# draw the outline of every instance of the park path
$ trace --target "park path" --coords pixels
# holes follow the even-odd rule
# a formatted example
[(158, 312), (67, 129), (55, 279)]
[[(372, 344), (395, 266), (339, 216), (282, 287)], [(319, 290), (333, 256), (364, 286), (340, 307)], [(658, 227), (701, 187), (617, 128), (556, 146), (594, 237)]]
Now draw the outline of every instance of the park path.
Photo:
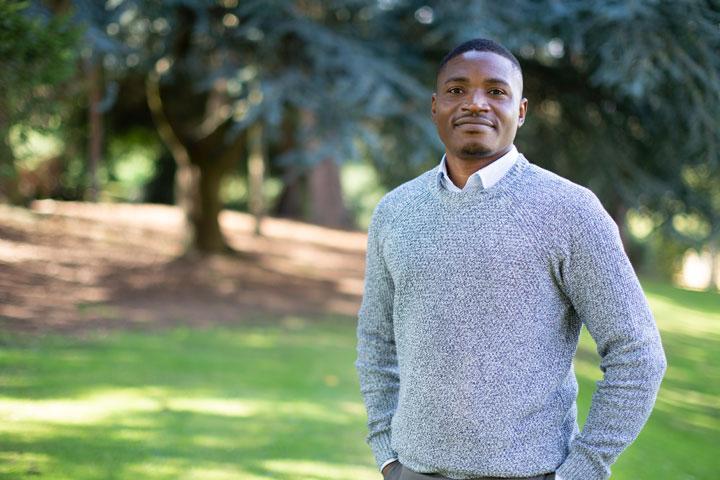
[(253, 236), (253, 217), (239, 212), (224, 211), (219, 220), (228, 241), (241, 255), (193, 258), (183, 257), (182, 213), (177, 207), (145, 204), (96, 204), (73, 202), (37, 201), (28, 209), (0, 205), (0, 326), (3, 330), (38, 333), (55, 332), (82, 333), (90, 331), (187, 325), (207, 326), (247, 321), (268, 315), (307, 314), (327, 314), (356, 315), (361, 300), (366, 237), (364, 233), (335, 230), (283, 219), (266, 218), (262, 223), (263, 237)]

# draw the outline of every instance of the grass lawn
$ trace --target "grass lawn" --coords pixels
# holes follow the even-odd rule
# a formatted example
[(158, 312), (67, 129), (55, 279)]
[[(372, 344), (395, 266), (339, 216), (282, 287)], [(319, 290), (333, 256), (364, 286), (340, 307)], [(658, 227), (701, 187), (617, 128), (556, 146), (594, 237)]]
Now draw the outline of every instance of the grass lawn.
[[(178, 329), (152, 333), (117, 333), (81, 339), (60, 336), (37, 338), (0, 335), (0, 479), (246, 479), (275, 478), (279, 479), (346, 480), (379, 479), (368, 447), (364, 444), (365, 418), (354, 369), (355, 347), (354, 319), (347, 318), (304, 319), (284, 317), (240, 327), (205, 330)], [(645, 287), (661, 328), (670, 366), (654, 414), (641, 436), (613, 467), (613, 479), (717, 479), (720, 438), (720, 295), (684, 291), (649, 282)], [(576, 366), (581, 388), (579, 406), (583, 419), (599, 372), (592, 342), (584, 335)]]

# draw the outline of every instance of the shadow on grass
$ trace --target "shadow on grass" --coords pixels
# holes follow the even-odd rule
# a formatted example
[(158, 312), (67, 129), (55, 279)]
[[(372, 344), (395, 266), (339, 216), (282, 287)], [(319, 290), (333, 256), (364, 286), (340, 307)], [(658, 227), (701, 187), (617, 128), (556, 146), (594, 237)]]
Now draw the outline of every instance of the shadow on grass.
[[(639, 437), (619, 458), (613, 469), (613, 479), (662, 479), (669, 478), (702, 479), (716, 478), (717, 470), (717, 455), (713, 446), (720, 444), (720, 386), (717, 381), (720, 376), (720, 341), (716, 335), (706, 333), (714, 331), (720, 308), (711, 309), (712, 314), (698, 315), (695, 305), (687, 306), (682, 302), (688, 292), (683, 291), (662, 299), (672, 299), (672, 316), (663, 308), (658, 318), (668, 363), (668, 368), (652, 415)], [(596, 381), (600, 379), (599, 358), (595, 351), (595, 345), (584, 330), (576, 361), (580, 394), (578, 404), (580, 417), (584, 422)], [(685, 325), (690, 321), (695, 325)]]
[[(126, 413), (83, 425), (55, 424), (27, 424), (22, 432), (5, 432), (0, 448), (3, 464), (0, 468), (0, 478), (20, 478), (24, 475), (49, 475), (53, 478), (151, 479), (178, 478), (190, 471), (196, 471), (198, 478), (216, 478), (210, 474), (216, 471), (232, 474), (236, 478), (248, 478), (245, 473), (267, 478), (315, 478), (319, 479), (360, 478), (341, 474), (345, 470), (369, 473), (364, 448), (359, 440), (357, 419), (348, 414), (344, 421), (324, 421), (320, 418), (308, 418), (289, 409), (284, 414), (270, 413), (243, 418), (207, 413), (180, 411), (165, 408), (157, 411)], [(294, 467), (296, 463), (302, 468), (303, 464), (314, 463), (320, 467), (314, 476), (299, 475)], [(331, 411), (337, 411), (342, 406), (327, 402), (326, 407)]]
[(369, 451), (364, 442), (365, 418), (354, 373), (354, 333), (350, 322), (304, 324), (297, 319), (286, 326), (278, 324), (238, 329), (194, 330), (183, 329), (151, 334), (124, 334), (88, 341), (62, 337), (17, 340), (22, 344), (5, 339), (0, 358), (0, 478), (30, 478), (36, 475), (70, 479), (197, 478), (363, 479), (377, 477)]
[[(365, 416), (354, 371), (355, 339), (353, 322), (346, 318), (322, 321), (288, 317), (235, 328), (179, 329), (148, 333), (119, 333), (87, 340), (61, 336), (41, 338), (0, 336), (0, 479), (36, 478), (39, 474), (51, 479), (261, 479), (357, 480), (378, 478), (368, 447), (364, 444)], [(672, 478), (695, 479), (713, 478), (717, 472), (714, 446), (720, 443), (720, 343), (716, 334), (719, 311), (703, 314), (686, 305), (683, 291), (672, 302), (664, 297), (655, 304), (669, 366), (653, 415), (636, 442), (613, 465), (613, 480), (635, 480)], [(585, 418), (596, 381), (601, 377), (594, 345), (584, 331), (576, 362), (580, 392), (578, 403), (581, 422)]]
[(0, 336), (2, 370), (0, 374), (0, 386), (3, 396), (37, 399), (48, 398), (77, 398), (110, 388), (155, 387), (191, 394), (259, 395), (263, 398), (284, 398), (288, 392), (305, 395), (318, 395), (325, 393), (357, 399), (357, 390), (327, 388), (323, 374), (341, 376), (355, 383), (353, 366), (355, 340), (351, 322), (334, 320), (306, 322), (301, 318), (286, 317), (282, 321), (268, 320), (267, 324), (238, 328), (193, 329), (185, 328), (149, 333), (120, 333), (88, 340), (62, 336), (51, 336), (42, 338)]

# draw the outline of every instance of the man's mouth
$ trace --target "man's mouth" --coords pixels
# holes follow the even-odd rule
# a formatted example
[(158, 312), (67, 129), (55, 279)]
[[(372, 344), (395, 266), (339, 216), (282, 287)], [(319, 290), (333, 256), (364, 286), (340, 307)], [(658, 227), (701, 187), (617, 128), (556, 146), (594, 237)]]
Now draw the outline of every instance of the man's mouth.
[(453, 126), (456, 127), (464, 125), (468, 125), (483, 126), (493, 128), (495, 127), (494, 123), (490, 120), (485, 118), (479, 117), (463, 117), (453, 123)]

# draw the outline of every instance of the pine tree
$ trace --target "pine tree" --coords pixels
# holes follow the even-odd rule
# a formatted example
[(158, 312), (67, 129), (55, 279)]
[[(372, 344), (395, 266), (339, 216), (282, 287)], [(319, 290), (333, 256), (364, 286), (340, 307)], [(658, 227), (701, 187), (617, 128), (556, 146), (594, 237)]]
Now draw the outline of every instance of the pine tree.
[(223, 177), (247, 151), (248, 135), (253, 125), (260, 125), (266, 151), (273, 151), (273, 164), (300, 169), (317, 164), (333, 166), (333, 162), (359, 155), (358, 144), (380, 144), (379, 121), (400, 119), (409, 132), (426, 131), (430, 120), (418, 121), (417, 106), (428, 98), (428, 90), (397, 63), (397, 51), (388, 48), (380, 39), (384, 12), (374, 1), (216, 1), (186, 0), (182, 2), (122, 1), (110, 2), (109, 16), (116, 19), (97, 28), (112, 33), (112, 38), (126, 46), (122, 55), (111, 53), (125, 69), (143, 72), (147, 79), (147, 98), (160, 133), (178, 163), (178, 183), (193, 235), (192, 247), (202, 251), (221, 251), (226, 248), (216, 219), (221, 206), (217, 195)]

